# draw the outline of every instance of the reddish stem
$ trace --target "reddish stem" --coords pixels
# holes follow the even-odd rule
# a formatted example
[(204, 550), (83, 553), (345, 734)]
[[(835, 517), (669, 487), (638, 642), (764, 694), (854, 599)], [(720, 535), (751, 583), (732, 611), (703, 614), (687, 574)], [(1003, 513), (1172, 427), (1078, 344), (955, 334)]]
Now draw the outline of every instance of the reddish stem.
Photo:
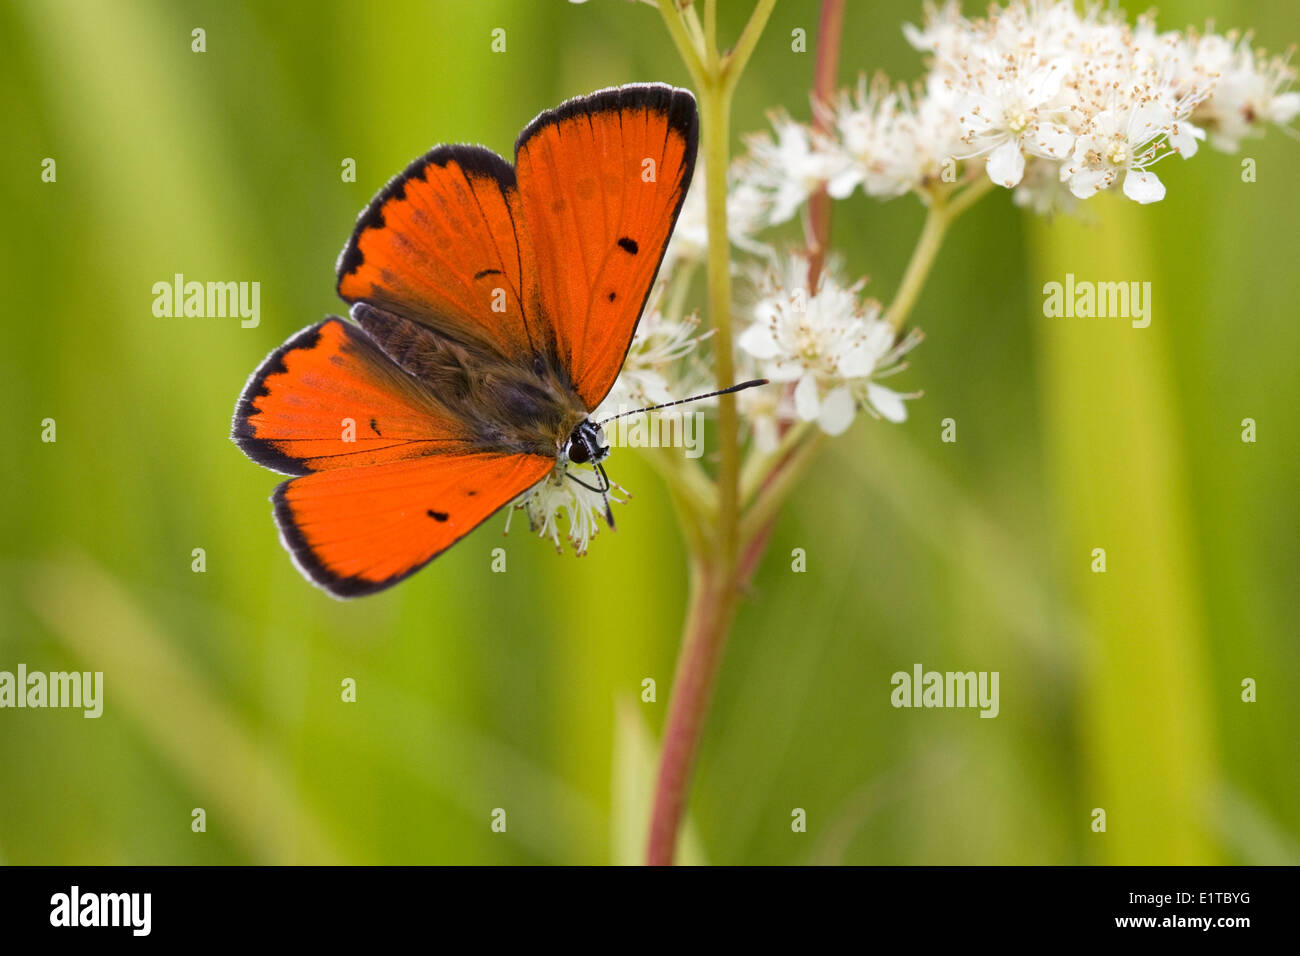
[(693, 575), (692, 588), (693, 597), (681, 654), (675, 675), (668, 719), (665, 730), (647, 850), (647, 864), (652, 865), (669, 865), (673, 863), (680, 824), (685, 812), (690, 780), (723, 651), (735, 609), (735, 589), (718, 580), (715, 569), (709, 568), (706, 561), (697, 561)]
[[(813, 112), (812, 125), (815, 134), (829, 132), (831, 110), (835, 91), (842, 34), (844, 0), (823, 0), (820, 13), (812, 101)], [(809, 262), (808, 285), (810, 292), (816, 289), (830, 241), (831, 199), (824, 184), (809, 198), (808, 235)]]
[[(690, 781), (725, 646), (741, 592), (747, 588), (766, 549), (773, 527), (771, 522), (741, 546), (741, 553), (728, 576), (729, 560), (714, 564), (706, 554), (692, 562), (691, 602), (673, 685), (658, 773), (647, 848), (648, 865), (671, 865), (674, 859), (678, 835), (688, 800)], [(813, 96), (815, 101), (829, 106), (834, 93), (845, 0), (822, 0)], [(812, 197), (809, 226), (809, 287), (814, 290), (823, 265), (830, 232), (830, 200), (824, 188)], [(814, 124), (824, 129), (827, 121), (825, 109), (814, 109)]]

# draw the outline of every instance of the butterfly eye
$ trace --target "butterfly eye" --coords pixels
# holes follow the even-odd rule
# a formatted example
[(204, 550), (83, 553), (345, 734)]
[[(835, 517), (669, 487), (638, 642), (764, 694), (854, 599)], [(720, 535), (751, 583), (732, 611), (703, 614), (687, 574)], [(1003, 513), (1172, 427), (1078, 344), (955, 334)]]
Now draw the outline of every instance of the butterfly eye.
[(586, 463), (589, 459), (589, 455), (587, 446), (577, 435), (571, 436), (567, 446), (567, 453), (571, 462), (578, 464)]

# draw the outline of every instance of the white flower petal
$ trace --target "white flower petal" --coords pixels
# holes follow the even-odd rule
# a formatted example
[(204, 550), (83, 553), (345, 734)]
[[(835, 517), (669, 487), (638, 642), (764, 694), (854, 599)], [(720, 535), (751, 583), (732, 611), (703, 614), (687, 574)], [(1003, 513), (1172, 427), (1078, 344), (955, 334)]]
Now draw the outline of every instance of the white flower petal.
[(880, 353), (871, 349), (865, 341), (856, 341), (837, 357), (837, 370), (840, 377), (847, 378), (854, 378), (865, 377), (873, 372)]
[(1070, 176), (1070, 189), (1073, 195), (1081, 199), (1088, 199), (1111, 184), (1112, 174), (1106, 170), (1083, 170)]
[(786, 383), (798, 381), (805, 371), (802, 362), (782, 358), (770, 361), (764, 368), (764, 377), (775, 383)]
[(1071, 62), (1069, 56), (1061, 56), (1054, 59), (1048, 64), (1033, 73), (1028, 79), (1028, 105), (1035, 106), (1048, 102), (1057, 96), (1064, 80), (1071, 70)]
[(833, 199), (843, 199), (848, 197), (863, 179), (862, 172), (856, 165), (850, 165), (841, 170), (831, 177), (827, 184), (827, 192)]
[(791, 181), (781, 187), (774, 198), (770, 212), (771, 223), (775, 225), (783, 223), (792, 218), (807, 198), (807, 194), (804, 189)]
[(910, 23), (903, 23), (902, 28), (905, 38), (914, 49), (921, 51), (932, 51), (936, 45), (927, 33)]
[[(896, 336), (895, 330), (889, 322), (879, 318), (873, 318), (870, 323), (865, 340), (868, 349), (879, 358), (888, 353), (893, 347)], [(879, 315), (879, 308), (874, 314)]]
[(1018, 184), (1023, 177), (1025, 165), (1024, 157), (1020, 150), (1018, 142), (1014, 139), (1009, 139), (992, 151), (988, 159), (987, 168), (988, 175), (994, 183), (1010, 188)]
[(1157, 103), (1141, 104), (1131, 113), (1128, 123), (1128, 138), (1131, 146), (1135, 149), (1141, 144), (1146, 142), (1173, 125), (1174, 117), (1166, 107)]
[(818, 418), (820, 404), (816, 379), (810, 372), (802, 376), (795, 388), (794, 393), (795, 410), (800, 419), (806, 421), (813, 421)]
[(1166, 189), (1157, 176), (1153, 173), (1141, 170), (1130, 170), (1125, 179), (1123, 187), (1124, 194), (1129, 198), (1141, 204), (1147, 204), (1162, 200), (1166, 193)]
[(1090, 121), (1091, 137), (1099, 146), (1104, 141), (1108, 140), (1115, 134), (1121, 131), (1124, 118), (1119, 110), (1113, 109), (1105, 109), (1095, 114)]
[(1069, 156), (1074, 146), (1075, 137), (1065, 125), (1057, 123), (1040, 123), (1030, 138), (1031, 151), (1041, 156), (1057, 159), (1062, 159)]
[(1273, 122), (1282, 125), (1290, 123), (1300, 112), (1300, 92), (1289, 92), (1273, 96), (1263, 113)]
[(738, 347), (757, 359), (768, 360), (776, 358), (780, 353), (779, 345), (769, 325), (760, 321), (752, 324), (741, 333), (737, 340)]
[(900, 423), (906, 420), (907, 412), (902, 396), (892, 390), (871, 382), (867, 387), (867, 397), (873, 408), (885, 419), (894, 423)]
[(1187, 120), (1177, 123), (1175, 129), (1168, 134), (1169, 144), (1185, 159), (1190, 158), (1196, 154), (1198, 147), (1198, 139), (1205, 139), (1205, 132)]
[(1003, 111), (994, 100), (985, 95), (975, 94), (965, 98), (957, 107), (958, 120), (964, 133), (979, 136), (988, 132), (995, 127), (995, 118), (1000, 119)]
[(823, 400), (817, 419), (819, 426), (826, 434), (834, 436), (841, 434), (852, 424), (856, 412), (855, 401), (847, 386), (839, 386), (828, 393)]

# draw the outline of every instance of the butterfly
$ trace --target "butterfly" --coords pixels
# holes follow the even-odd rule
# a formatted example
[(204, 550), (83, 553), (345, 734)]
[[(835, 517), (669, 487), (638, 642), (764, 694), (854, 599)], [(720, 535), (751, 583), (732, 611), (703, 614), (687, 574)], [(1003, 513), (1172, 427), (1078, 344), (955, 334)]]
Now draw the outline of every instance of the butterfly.
[(606, 493), (610, 485), (600, 464), (609, 451), (592, 413), (609, 392), (624, 362), (691, 180), (698, 144), (698, 110), (690, 92), (661, 84), (632, 84), (580, 96), (535, 117), (516, 140), (514, 165), (480, 145), (439, 145), (394, 177), (364, 209), (337, 262), (337, 292), (350, 307), (351, 322), (332, 316), (299, 332), (270, 354), (250, 377), (235, 407), (232, 438), (251, 460), (293, 478), (277, 486), (271, 500), (282, 542), (305, 577), (339, 598), (379, 592), (411, 575), (529, 488), (570, 464), (592, 463)]

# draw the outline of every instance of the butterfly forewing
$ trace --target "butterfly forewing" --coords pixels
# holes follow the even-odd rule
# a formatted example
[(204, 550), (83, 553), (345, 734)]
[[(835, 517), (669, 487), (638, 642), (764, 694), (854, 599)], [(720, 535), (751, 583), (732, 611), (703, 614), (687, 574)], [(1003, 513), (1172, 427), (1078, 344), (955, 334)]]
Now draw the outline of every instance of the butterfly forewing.
[(349, 303), (364, 301), (420, 323), (461, 342), (488, 346), (503, 356), (520, 361), (547, 347), (534, 311), (536, 270), (526, 232), (520, 226), (519, 196), (513, 168), (500, 156), (480, 146), (439, 146), (394, 178), (365, 209), (338, 261), (338, 292)]
[(526, 228), (536, 255), (541, 312), (554, 329), (558, 353), (587, 409), (594, 409), (610, 390), (621, 368), (694, 171), (699, 121), (691, 93), (655, 83), (606, 90), (574, 100), (535, 119), (516, 144), (516, 172)]

